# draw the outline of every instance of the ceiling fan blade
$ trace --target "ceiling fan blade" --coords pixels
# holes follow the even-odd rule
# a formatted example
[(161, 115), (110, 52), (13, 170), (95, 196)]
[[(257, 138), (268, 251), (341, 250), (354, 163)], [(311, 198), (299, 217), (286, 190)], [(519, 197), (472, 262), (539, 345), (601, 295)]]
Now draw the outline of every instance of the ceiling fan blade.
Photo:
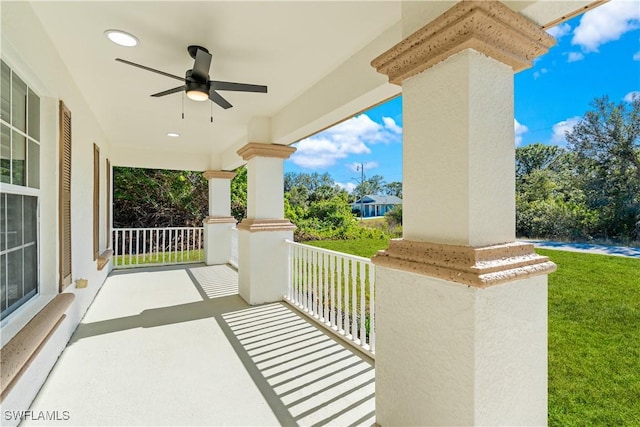
[(170, 89), (157, 93), (150, 95), (153, 97), (159, 97), (179, 92), (186, 90), (186, 86), (182, 85), (184, 86), (181, 86)]
[(192, 72), (192, 77), (199, 81), (203, 82), (207, 81), (209, 76), (209, 72), (212, 55), (209, 53), (201, 49), (198, 49), (196, 54), (194, 66)]
[(210, 83), (212, 89), (227, 91), (255, 92), (262, 93), (267, 93), (267, 86), (241, 83), (230, 82), (222, 81), (215, 81), (211, 80)]
[(225, 99), (213, 89), (210, 89), (209, 95), (209, 99), (224, 109), (227, 109), (232, 107), (232, 105)]
[(177, 76), (158, 70), (142, 65), (131, 62), (120, 58), (116, 58), (115, 60), (123, 63), (143, 69), (149, 71), (159, 74), (182, 81), (185, 81), (184, 77), (181, 77)]

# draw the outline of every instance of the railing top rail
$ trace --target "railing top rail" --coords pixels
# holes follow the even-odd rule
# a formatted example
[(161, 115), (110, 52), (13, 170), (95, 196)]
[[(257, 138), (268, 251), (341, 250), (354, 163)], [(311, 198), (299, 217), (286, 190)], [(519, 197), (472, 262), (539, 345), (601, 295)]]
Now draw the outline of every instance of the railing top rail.
[(370, 258), (367, 258), (335, 251), (304, 244), (296, 242), (286, 239), (285, 243), (291, 246), (296, 246), (331, 255), (338, 256), (343, 258), (365, 263), (369, 264), (373, 264)]
[(138, 230), (182, 230), (203, 229), (203, 227), (190, 227), (184, 226), (186, 227), (167, 227), (145, 228), (112, 228), (113, 231), (119, 231)]

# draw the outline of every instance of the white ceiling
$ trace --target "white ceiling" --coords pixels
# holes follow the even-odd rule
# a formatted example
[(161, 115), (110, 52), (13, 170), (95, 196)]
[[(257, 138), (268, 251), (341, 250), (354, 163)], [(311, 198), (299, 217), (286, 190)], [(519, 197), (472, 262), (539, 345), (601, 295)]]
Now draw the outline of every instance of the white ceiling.
[[(400, 19), (399, 2), (345, 2), (339, 1), (277, 2), (220, 2), (174, 2), (158, 1), (120, 2), (32, 2), (33, 8), (112, 144), (158, 150), (179, 150), (207, 154), (218, 154), (245, 136), (249, 119), (256, 116), (271, 117)], [(179, 81), (117, 62), (118, 57), (180, 76), (194, 64), (186, 49), (191, 43), (207, 47), (213, 56), (210, 74), (212, 79), (268, 85), (268, 94), (220, 92), (234, 107), (225, 111), (213, 103), (214, 124), (210, 123), (211, 102), (196, 102), (184, 97), (185, 119), (181, 119), (182, 95), (178, 93), (154, 99), (150, 94), (181, 85)], [(106, 29), (119, 29), (132, 33), (141, 41), (137, 47), (127, 48), (113, 44), (103, 34)], [(167, 132), (181, 133), (180, 139), (166, 137)]]
[[(401, 40), (403, 32), (411, 32), (452, 6), (454, 1), (237, 1), (68, 1), (34, 1), (29, 3), (98, 121), (114, 151), (114, 160), (121, 165), (141, 166), (140, 158), (150, 167), (200, 168), (215, 167), (233, 168), (242, 161), (234, 152), (247, 142), (248, 122), (255, 117), (272, 117), (271, 142), (289, 144), (400, 92), (401, 88), (390, 84), (369, 65), (371, 60)], [(181, 77), (193, 64), (186, 47), (193, 44), (205, 46), (213, 55), (210, 75), (212, 79), (267, 85), (269, 93), (220, 92), (234, 107), (226, 111), (208, 101), (201, 103), (184, 98), (185, 119), (181, 118), (183, 94), (178, 93), (159, 98), (149, 97), (153, 93), (179, 86), (180, 81), (114, 61), (118, 57)], [(510, 7), (542, 25), (588, 5), (590, 1), (537, 1), (505, 1)], [(103, 33), (108, 29), (118, 29), (133, 33), (141, 43), (131, 49), (111, 43)], [(166, 132), (178, 132), (181, 138), (169, 138)], [(209, 122), (211, 111), (215, 122)]]

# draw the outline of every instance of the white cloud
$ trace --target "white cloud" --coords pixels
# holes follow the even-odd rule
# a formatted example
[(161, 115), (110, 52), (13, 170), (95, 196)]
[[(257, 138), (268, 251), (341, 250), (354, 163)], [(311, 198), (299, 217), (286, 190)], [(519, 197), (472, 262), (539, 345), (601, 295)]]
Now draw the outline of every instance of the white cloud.
[(397, 125), (394, 119), (393, 119), (389, 117), (382, 117), (382, 119), (384, 123), (385, 128), (386, 128), (392, 132), (398, 134), (402, 134), (402, 128)]
[(574, 45), (578, 45), (586, 52), (597, 52), (599, 46), (608, 42), (619, 39), (622, 34), (635, 29), (640, 28), (640, 8), (637, 1), (629, 0), (613, 0), (584, 14), (574, 32), (572, 43)]
[(534, 79), (538, 79), (542, 74), (544, 74), (548, 73), (548, 69), (546, 68), (542, 68), (538, 71), (535, 71), (533, 75), (534, 77)]
[(297, 145), (297, 150), (290, 159), (298, 166), (309, 169), (320, 169), (332, 166), (339, 160), (353, 154), (369, 154), (371, 151), (368, 145), (379, 143), (388, 143), (400, 140), (397, 130), (401, 130), (392, 119), (387, 118), (384, 126), (374, 121), (365, 114), (361, 114), (320, 133), (300, 141)]
[(640, 61), (640, 51), (636, 52), (633, 56), (633, 60), (638, 61)]
[(575, 116), (559, 122), (553, 125), (553, 132), (550, 143), (563, 146), (567, 143), (565, 136), (566, 133), (572, 131), (574, 127), (583, 117)]
[(572, 62), (580, 61), (580, 60), (584, 59), (584, 55), (582, 53), (578, 52), (569, 52), (567, 53), (568, 59), (567, 57), (567, 62), (571, 63)]
[(356, 185), (355, 183), (351, 183), (351, 182), (344, 183), (336, 182), (336, 185), (350, 193), (351, 192), (355, 189)]
[(520, 145), (522, 141), (522, 135), (527, 132), (528, 132), (528, 127), (519, 123), (514, 117), (515, 144), (516, 146)]
[(624, 98), (624, 101), (629, 103), (633, 102), (634, 97), (636, 97), (640, 99), (640, 91), (634, 91), (627, 93)]
[(360, 167), (363, 166), (365, 171), (379, 167), (379, 166), (378, 162), (374, 161), (369, 161), (364, 163), (358, 162), (353, 162), (346, 165), (352, 172), (360, 172)]
[(550, 28), (546, 30), (548, 34), (552, 36), (557, 39), (558, 39), (568, 34), (571, 30), (571, 26), (567, 23), (564, 23)]

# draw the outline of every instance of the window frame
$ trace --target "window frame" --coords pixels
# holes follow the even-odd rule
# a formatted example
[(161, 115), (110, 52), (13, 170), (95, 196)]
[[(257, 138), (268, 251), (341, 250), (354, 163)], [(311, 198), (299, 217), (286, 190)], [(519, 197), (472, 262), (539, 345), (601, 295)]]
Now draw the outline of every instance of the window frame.
[[(0, 117), (0, 124), (9, 128), (9, 183), (0, 182), (0, 193), (8, 195), (15, 195), (23, 197), (22, 219), (23, 223), (23, 240), (25, 235), (24, 221), (25, 217), (24, 205), (24, 197), (35, 197), (35, 238), (33, 242), (25, 243), (9, 249), (0, 248), (0, 254), (7, 255), (19, 250), (23, 251), (23, 269), (25, 259), (24, 250), (29, 246), (36, 245), (36, 266), (37, 270), (35, 275), (36, 283), (35, 289), (30, 291), (19, 298), (10, 306), (0, 308), (4, 312), (0, 323), (3, 327), (12, 318), (42, 294), (42, 274), (41, 261), (42, 257), (41, 234), (41, 199), (42, 193), (41, 188), (42, 156), (40, 155), (36, 163), (30, 163), (30, 142), (36, 144), (40, 153), (42, 145), (42, 97), (41, 92), (36, 85), (31, 85), (30, 73), (23, 73), (20, 67), (16, 67), (3, 56), (2, 61), (9, 70), (9, 122)], [(14, 126), (13, 117), (18, 112), (14, 112), (13, 93), (13, 81), (14, 75), (26, 85), (24, 112), (25, 127), (24, 131)], [(13, 184), (13, 146), (14, 132), (24, 139), (24, 184)], [(31, 110), (30, 112), (31, 94), (37, 98), (38, 120), (38, 138), (30, 135), (30, 130)], [(30, 171), (35, 164), (37, 168), (38, 183), (31, 183)], [(8, 293), (8, 275), (6, 284)], [(23, 270), (23, 287), (25, 279)], [(0, 268), (5, 269), (4, 264)], [(4, 223), (0, 225), (4, 227)]]

